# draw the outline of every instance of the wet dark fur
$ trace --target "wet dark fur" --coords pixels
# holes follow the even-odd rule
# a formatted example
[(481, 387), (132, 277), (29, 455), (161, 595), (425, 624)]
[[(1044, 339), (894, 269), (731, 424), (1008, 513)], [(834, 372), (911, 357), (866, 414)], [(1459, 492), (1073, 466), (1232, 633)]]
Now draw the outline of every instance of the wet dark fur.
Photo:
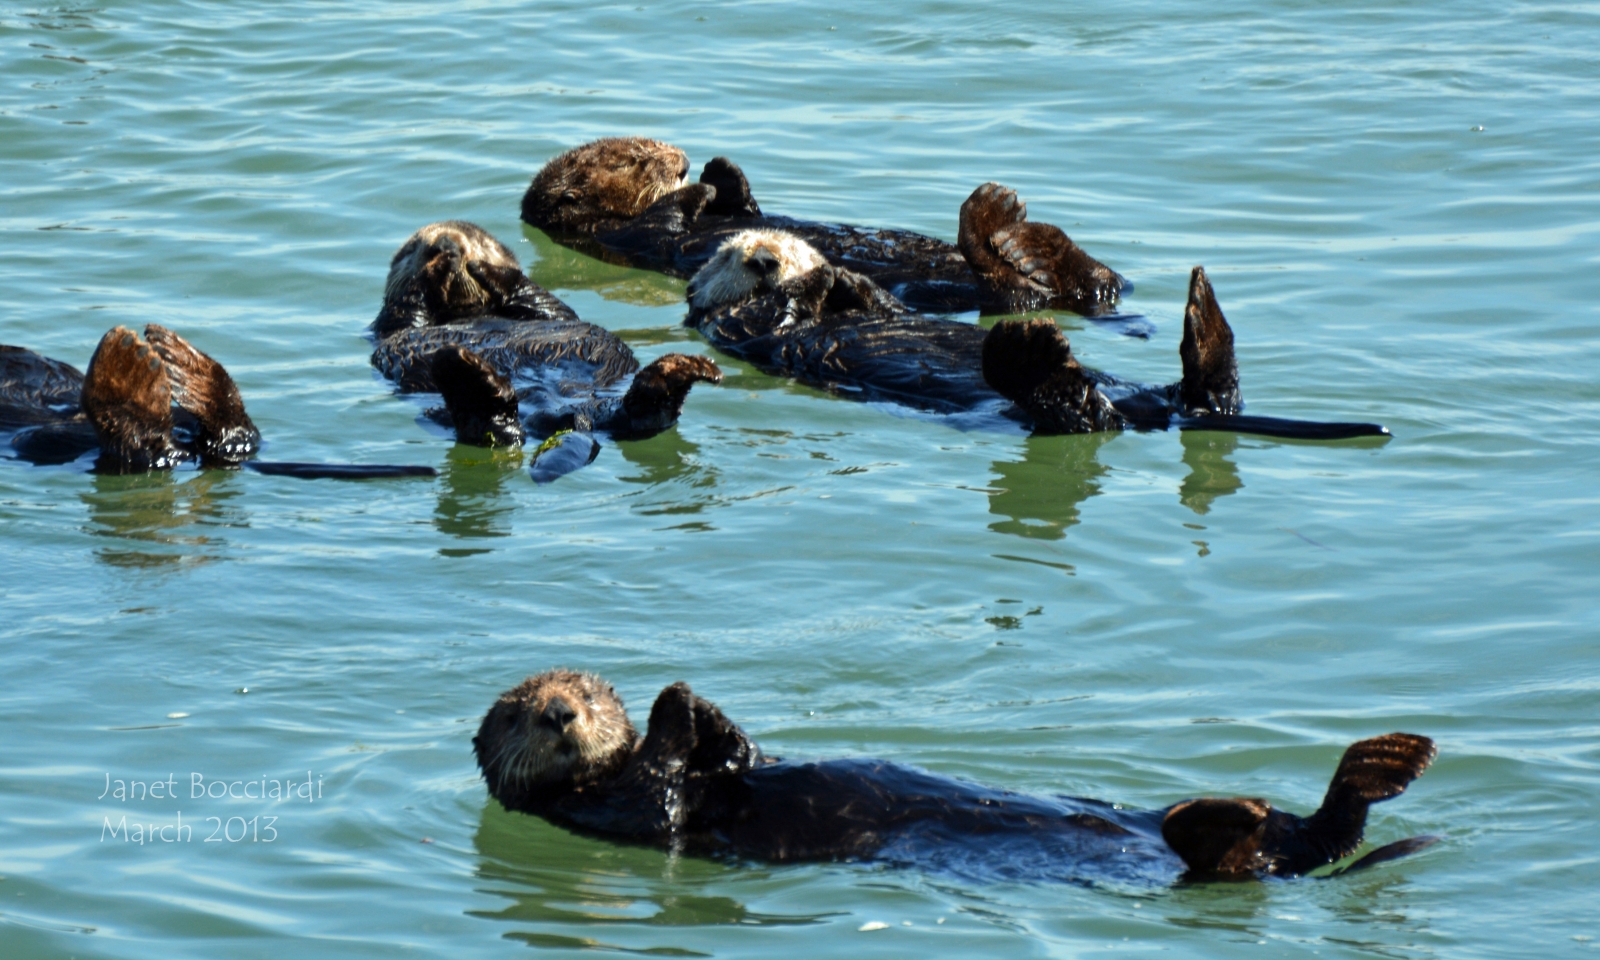
[[(473, 745), (491, 792), (507, 809), (534, 814), (585, 832), (691, 852), (775, 861), (876, 860), (1007, 879), (1167, 883), (1182, 876), (1193, 879), (1300, 875), (1353, 853), (1361, 841), (1368, 805), (1397, 795), (1429, 766), (1435, 750), (1427, 738), (1398, 733), (1359, 742), (1348, 748), (1319, 811), (1305, 818), (1273, 809), (1265, 800), (1187, 800), (1165, 810), (1131, 811), (1095, 800), (1019, 795), (878, 760), (783, 761), (765, 757), (743, 730), (681, 682), (663, 689), (652, 708), (646, 737), (627, 737), (594, 763), (520, 776), (506, 764), (525, 737), (546, 757), (573, 717), (596, 709), (559, 693), (533, 698), (518, 693), (543, 683), (549, 674), (534, 678), (499, 699), (482, 724)], [(1377, 850), (1358, 865), (1380, 862), (1426, 846), (1433, 838), (1414, 838)], [(599, 710), (626, 718), (615, 696)]]
[(104, 335), (84, 375), (70, 366), (17, 347), (0, 347), (0, 430), (21, 429), (11, 442), (20, 457), (36, 463), (66, 463), (98, 447), (97, 470), (104, 472), (137, 472), (168, 468), (190, 459), (209, 467), (233, 467), (255, 455), (261, 439), (230, 376), (220, 364), (165, 327), (147, 324), (143, 337), (121, 326)]
[(630, 348), (612, 332), (579, 319), (569, 306), (525, 277), (511, 252), (474, 224), (453, 221), (422, 228), (394, 256), (384, 304), (371, 328), (375, 338), (372, 365), (405, 392), (440, 392), (447, 403), (442, 419), (456, 428), (459, 442), (481, 445), (516, 445), (527, 435), (542, 438), (564, 429), (605, 432), (620, 438), (648, 436), (674, 424), (693, 382), (721, 380), (711, 360), (670, 353), (642, 370)]
[(534, 179), (523, 199), (522, 219), (576, 249), (611, 260), (687, 278), (702, 266), (726, 239), (746, 229), (775, 228), (802, 237), (834, 265), (864, 274), (913, 308), (937, 313), (978, 309), (988, 313), (1015, 313), (1054, 307), (1092, 316), (1109, 312), (1131, 284), (1087, 254), (1054, 225), (1026, 222), (1026, 207), (1010, 189), (991, 183), (978, 187), (961, 206), (958, 245), (908, 231), (816, 222), (762, 213), (739, 166), (721, 156), (706, 163), (698, 182), (673, 191), (623, 222), (616, 213), (627, 208), (614, 177), (606, 179), (606, 202), (588, 201), (596, 210), (593, 221), (583, 223), (575, 213), (576, 196), (564, 207), (553, 199), (555, 191), (568, 185), (574, 154), (582, 150), (588, 163), (628, 168), (601, 145), (633, 143), (625, 138), (586, 145), (552, 160)]
[(1183, 379), (1171, 385), (1139, 384), (1079, 365), (1065, 337), (1051, 320), (1004, 321), (987, 331), (975, 325), (933, 318), (911, 311), (867, 277), (827, 265), (745, 301), (705, 311), (692, 307), (686, 321), (717, 347), (768, 371), (861, 400), (889, 400), (940, 413), (991, 410), (1023, 422), (1042, 435), (1125, 429), (1214, 429), (1323, 440), (1387, 433), (1374, 424), (1322, 424), (1243, 415), (1231, 332), (1201, 267), (1193, 271), (1182, 347)]

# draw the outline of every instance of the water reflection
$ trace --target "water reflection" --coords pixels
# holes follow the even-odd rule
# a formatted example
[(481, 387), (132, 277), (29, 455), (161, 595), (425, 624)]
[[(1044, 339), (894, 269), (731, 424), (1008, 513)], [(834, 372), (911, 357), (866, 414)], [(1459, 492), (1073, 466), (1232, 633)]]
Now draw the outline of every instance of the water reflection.
[(1180, 431), (1180, 438), (1184, 451), (1182, 459), (1190, 471), (1178, 490), (1181, 503), (1200, 515), (1207, 514), (1216, 498), (1231, 495), (1243, 487), (1236, 465), (1229, 457), (1237, 448), (1240, 435), (1229, 432), (1206, 431)]
[(624, 482), (651, 485), (677, 480), (690, 487), (714, 487), (717, 481), (717, 471), (700, 460), (700, 446), (685, 438), (677, 429), (671, 429), (645, 440), (624, 442), (617, 442), (612, 445), (626, 461), (639, 469), (638, 474), (618, 476)]
[(684, 302), (684, 282), (656, 273), (608, 263), (599, 258), (604, 252), (595, 248), (593, 256), (558, 244), (541, 230), (522, 223), (522, 234), (532, 246), (534, 256), (527, 258), (526, 270), (534, 282), (548, 289), (593, 290), (605, 299), (642, 306), (681, 306)]
[(470, 915), (486, 919), (538, 925), (543, 929), (510, 931), (504, 935), (536, 947), (600, 950), (686, 956), (705, 955), (653, 941), (669, 933), (660, 929), (717, 925), (800, 925), (821, 922), (829, 915), (777, 915), (756, 913), (730, 897), (698, 894), (694, 891), (736, 873), (745, 883), (764, 874), (761, 870), (730, 867), (712, 860), (672, 856), (661, 851), (583, 838), (531, 816), (506, 812), (494, 802), (486, 803), (473, 843), (479, 855), (477, 873), (482, 890), (512, 901), (498, 911), (469, 911)]
[(97, 558), (113, 566), (162, 569), (217, 559), (226, 541), (217, 535), (220, 528), (247, 526), (249, 516), (233, 501), (240, 493), (233, 471), (207, 470), (195, 472), (163, 471), (134, 475), (90, 474), (91, 489), (80, 495), (88, 509), (90, 522), (85, 529), (91, 535), (125, 542), (95, 550)]
[(1034, 539), (1058, 540), (1065, 537), (1067, 528), (1080, 522), (1080, 504), (1101, 490), (1100, 480), (1109, 470), (1097, 461), (1098, 449), (1118, 435), (1111, 433), (1065, 436), (1030, 436), (1023, 441), (1023, 460), (1013, 462), (1001, 461), (991, 464), (998, 477), (991, 482), (990, 513), (1010, 518), (990, 524), (989, 530)]
[[(523, 458), (521, 449), (505, 450), (458, 444), (448, 452), (441, 475), (440, 492), (434, 516), (434, 526), (442, 533), (455, 538), (469, 540), (504, 537), (511, 534), (511, 518), (516, 505), (504, 490), (508, 478), (521, 476)], [(441, 549), (440, 553), (447, 556), (465, 556), (489, 552), (489, 547)]]

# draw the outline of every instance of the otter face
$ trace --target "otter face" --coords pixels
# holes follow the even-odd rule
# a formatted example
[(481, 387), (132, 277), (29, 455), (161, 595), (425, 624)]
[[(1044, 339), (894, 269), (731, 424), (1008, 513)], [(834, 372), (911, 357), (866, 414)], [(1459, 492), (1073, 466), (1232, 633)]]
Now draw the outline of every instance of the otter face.
[(521, 796), (548, 788), (580, 785), (614, 774), (627, 760), (639, 738), (612, 686), (593, 674), (557, 669), (529, 678), (499, 698), (483, 719), (473, 745), (491, 794), (510, 807)]
[(712, 257), (690, 280), (686, 292), (691, 308), (701, 311), (740, 302), (757, 293), (776, 289), (826, 264), (826, 260), (814, 248), (798, 237), (777, 230), (755, 229), (738, 233), (723, 243)]
[(465, 221), (443, 221), (425, 226), (409, 237), (393, 257), (385, 288), (385, 304), (394, 304), (409, 296), (420, 295), (440, 323), (481, 312), (502, 292), (486, 288), (480, 280), (487, 268), (520, 272), (518, 261), (512, 252), (481, 227)]
[(553, 232), (594, 233), (610, 229), (637, 216), (657, 200), (688, 184), (689, 161), (685, 152), (669, 144), (645, 137), (604, 138), (565, 152), (548, 162), (533, 180), (523, 199), (522, 217), (528, 224)]

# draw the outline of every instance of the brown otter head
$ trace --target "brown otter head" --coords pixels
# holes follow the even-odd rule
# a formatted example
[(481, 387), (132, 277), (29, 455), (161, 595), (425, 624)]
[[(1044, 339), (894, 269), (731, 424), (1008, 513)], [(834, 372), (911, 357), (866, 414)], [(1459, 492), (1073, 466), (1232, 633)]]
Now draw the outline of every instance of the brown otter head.
[(394, 255), (385, 285), (384, 306), (372, 327), (380, 338), (406, 326), (446, 323), (488, 312), (511, 295), (524, 279), (515, 254), (482, 228), (466, 221), (443, 221), (424, 226), (407, 239)]
[(692, 311), (700, 313), (741, 302), (760, 293), (774, 291), (827, 264), (825, 258), (801, 238), (781, 231), (769, 229), (753, 229), (740, 232), (726, 240), (689, 281), (686, 292)]
[(487, 713), (473, 742), (476, 755), (491, 794), (510, 810), (526, 810), (575, 788), (614, 776), (630, 757), (640, 738), (627, 716), (622, 700), (608, 683), (593, 674), (557, 668), (529, 678), (500, 696)]
[(594, 234), (611, 230), (639, 215), (654, 202), (687, 184), (689, 161), (683, 150), (663, 142), (639, 137), (605, 138), (574, 148), (550, 160), (534, 178), (523, 198), (521, 216), (526, 223), (555, 234)]

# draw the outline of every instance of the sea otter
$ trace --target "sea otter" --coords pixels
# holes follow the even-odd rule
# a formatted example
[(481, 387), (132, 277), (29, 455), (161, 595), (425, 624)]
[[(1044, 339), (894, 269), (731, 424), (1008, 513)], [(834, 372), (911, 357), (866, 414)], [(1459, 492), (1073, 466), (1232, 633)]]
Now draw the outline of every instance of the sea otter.
[(120, 325), (104, 334), (85, 372), (22, 347), (0, 345), (0, 433), (16, 432), (10, 443), (19, 458), (38, 464), (65, 464), (99, 448), (94, 468), (97, 472), (130, 473), (167, 469), (190, 460), (205, 468), (235, 468), (243, 464), (258, 472), (304, 478), (357, 478), (435, 475), (431, 466), (328, 464), (252, 461), (260, 446), (260, 434), (247, 413), (239, 390), (223, 366), (169, 329), (149, 323), (142, 336)]
[(978, 187), (961, 206), (957, 245), (903, 230), (865, 228), (762, 214), (741, 168), (723, 156), (707, 162), (697, 184), (688, 184), (689, 160), (679, 147), (642, 137), (603, 138), (568, 151), (549, 161), (533, 179), (522, 201), (521, 218), (561, 242), (601, 257), (686, 278), (692, 276), (730, 236), (752, 228), (780, 229), (801, 237), (836, 266), (862, 273), (915, 309), (937, 312), (980, 310), (987, 313), (1016, 313), (1051, 307), (1093, 316), (1110, 312), (1131, 284), (1082, 250), (1058, 226), (1026, 220), (1026, 207), (1013, 190), (991, 182)]
[(1080, 366), (1059, 328), (1051, 320), (1003, 321), (991, 329), (916, 313), (865, 275), (835, 266), (801, 238), (781, 231), (751, 230), (731, 236), (689, 282), (687, 322), (717, 347), (769, 371), (862, 400), (889, 400), (940, 413), (993, 410), (1023, 422), (1042, 435), (1126, 429), (1214, 429), (1305, 439), (1329, 439), (1388, 434), (1382, 425), (1356, 423), (1320, 423), (1243, 415), (1232, 333), (1202, 267), (1192, 271), (1181, 346), (1182, 380), (1169, 386), (1135, 383)]
[[(593, 674), (556, 669), (529, 678), (496, 699), (472, 743), (490, 793), (509, 810), (531, 813), (580, 831), (689, 852), (777, 861), (870, 860), (1014, 879), (1079, 881), (1110, 880), (1167, 883), (1177, 879), (1239, 879), (1300, 876), (1358, 851), (1369, 805), (1399, 795), (1435, 757), (1434, 743), (1426, 737), (1397, 732), (1356, 742), (1345, 751), (1319, 810), (1303, 818), (1253, 798), (1193, 798), (1159, 810), (1137, 811), (1091, 799), (1031, 796), (969, 783), (886, 761), (855, 759), (797, 762), (767, 757), (738, 726), (682, 682), (664, 688), (652, 707), (646, 736), (639, 737), (613, 687)], [(1379, 848), (1349, 867), (1363, 867), (1414, 852), (1438, 838), (1414, 837)]]
[(673, 426), (694, 382), (720, 382), (721, 373), (708, 357), (672, 353), (641, 368), (631, 349), (612, 332), (581, 320), (566, 304), (528, 279), (511, 251), (480, 227), (461, 220), (428, 224), (410, 237), (393, 256), (382, 307), (370, 328), (375, 339), (372, 364), (404, 392), (440, 392), (446, 404), (444, 420), (454, 427), (459, 442), (489, 446), (515, 446), (531, 435), (541, 439), (572, 430), (589, 460), (598, 449), (588, 433), (604, 433), (619, 439), (647, 437)]

